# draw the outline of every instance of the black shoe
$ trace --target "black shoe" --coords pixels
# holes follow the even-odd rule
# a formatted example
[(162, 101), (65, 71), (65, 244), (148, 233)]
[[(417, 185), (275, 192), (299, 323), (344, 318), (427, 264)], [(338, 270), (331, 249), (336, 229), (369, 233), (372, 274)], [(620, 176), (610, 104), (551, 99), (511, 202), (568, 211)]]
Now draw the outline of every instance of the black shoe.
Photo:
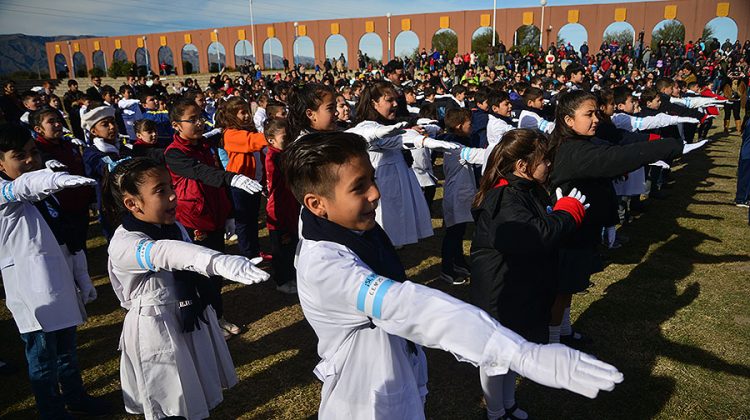
[(586, 347), (593, 344), (593, 340), (587, 336), (582, 335), (574, 330), (572, 334), (568, 335), (560, 335), (560, 343), (565, 345), (569, 347), (575, 348), (580, 350), (582, 347)]
[(88, 395), (84, 395), (79, 402), (67, 405), (67, 409), (74, 415), (94, 416), (99, 416), (113, 413), (112, 405), (104, 397), (95, 397)]

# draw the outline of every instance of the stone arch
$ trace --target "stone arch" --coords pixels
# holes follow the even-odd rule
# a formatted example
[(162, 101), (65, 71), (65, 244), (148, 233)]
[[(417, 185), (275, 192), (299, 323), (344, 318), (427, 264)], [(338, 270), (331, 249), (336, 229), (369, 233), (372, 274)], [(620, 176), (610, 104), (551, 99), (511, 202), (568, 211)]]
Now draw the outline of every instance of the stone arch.
[(157, 54), (158, 60), (159, 75), (168, 75), (174, 73), (174, 58), (173, 53), (170, 47), (165, 45), (160, 47)]
[(183, 74), (191, 74), (200, 72), (200, 64), (199, 53), (198, 49), (194, 44), (190, 43), (184, 45), (181, 51), (181, 58), (183, 69)]
[(240, 66), (248, 64), (251, 62), (254, 64), (255, 62), (255, 58), (253, 50), (253, 45), (247, 40), (241, 40), (236, 43), (234, 48), (235, 62), (236, 66)]
[(345, 37), (339, 34), (334, 34), (329, 36), (325, 43), (325, 52), (326, 58), (333, 60), (337, 60), (341, 55), (343, 53), (346, 62), (348, 63), (349, 59), (348, 54), (348, 43)]
[(293, 49), (294, 63), (297, 65), (301, 64), (308, 68), (313, 68), (315, 65), (315, 51), (314, 44), (311, 38), (307, 36), (301, 36), (296, 38), (293, 44)]
[(394, 57), (412, 57), (418, 54), (418, 50), (420, 45), (420, 41), (418, 35), (412, 30), (400, 32), (396, 37), (394, 43)]
[(537, 51), (540, 45), (541, 33), (540, 29), (535, 25), (522, 25), (515, 30), (514, 37), (514, 46), (518, 48), (524, 55), (532, 51)]
[(69, 68), (66, 57), (63, 54), (59, 53), (54, 56), (55, 72), (58, 78), (69, 78)]
[(442, 52), (447, 50), (447, 55), (444, 59), (448, 60), (452, 59), (458, 51), (458, 35), (452, 28), (443, 28), (436, 31), (431, 40), (431, 49)]
[(652, 37), (651, 46), (654, 51), (657, 48), (659, 41), (663, 40), (666, 42), (676, 41), (685, 42), (685, 27), (683, 23), (676, 19), (665, 19), (655, 25), (652, 31)]
[[(488, 53), (491, 46), (492, 46), (493, 32), (491, 27), (479, 27), (473, 32), (471, 40), (471, 51), (475, 52), (480, 58), (480, 62), (485, 63), (487, 62)], [(496, 45), (500, 39), (496, 31), (494, 35)]]
[(145, 76), (149, 74), (152, 63), (149, 51), (142, 47), (138, 47), (135, 52), (135, 71), (138, 76)]
[(629, 43), (633, 43), (635, 38), (636, 33), (635, 30), (631, 24), (627, 22), (612, 22), (605, 30), (603, 34), (603, 43), (609, 44), (616, 40), (619, 45), (623, 45)]
[(106, 72), (107, 70), (106, 62), (104, 53), (100, 50), (96, 50), (92, 55), (92, 64), (93, 64), (92, 68), (96, 68)]
[(565, 47), (569, 42), (575, 52), (579, 52), (581, 45), (588, 40), (588, 34), (586, 28), (582, 25), (578, 23), (569, 23), (560, 28), (557, 34), (556, 45), (560, 46), (561, 42)]
[(273, 37), (266, 40), (263, 45), (263, 60), (265, 69), (283, 69), (283, 62), (284, 54), (282, 42), (277, 38)]
[(113, 62), (121, 62), (129, 60), (126, 53), (124, 49), (119, 48), (121, 49), (116, 49), (113, 53)]
[(383, 57), (383, 43), (381, 37), (377, 33), (371, 32), (372, 33), (367, 33), (362, 36), (359, 41), (359, 49), (362, 53), (367, 55), (369, 59), (377, 61), (382, 61)]
[(222, 43), (216, 41), (208, 45), (207, 51), (207, 59), (209, 66), (209, 72), (221, 72), (226, 66), (226, 50)]
[(738, 38), (738, 26), (734, 19), (727, 17), (716, 17), (705, 24), (701, 38), (705, 41), (707, 37), (708, 39), (717, 38), (721, 44), (727, 39), (734, 43)]
[(88, 75), (87, 63), (84, 55), (80, 51), (73, 54), (73, 62), (75, 70), (75, 77), (87, 77)]

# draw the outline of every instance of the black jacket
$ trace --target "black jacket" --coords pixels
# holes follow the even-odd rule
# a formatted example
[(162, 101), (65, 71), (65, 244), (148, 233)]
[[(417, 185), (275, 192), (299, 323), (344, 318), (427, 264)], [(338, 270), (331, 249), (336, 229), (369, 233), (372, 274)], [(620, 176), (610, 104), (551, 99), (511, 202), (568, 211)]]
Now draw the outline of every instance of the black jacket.
[(655, 161), (673, 159), (681, 155), (683, 144), (679, 139), (669, 138), (646, 142), (638, 142), (621, 146), (600, 144), (594, 139), (580, 137), (568, 139), (561, 144), (556, 151), (550, 177), (550, 185), (554, 189), (561, 186), (564, 194), (569, 193), (572, 188), (576, 188), (586, 195), (590, 207), (587, 211), (581, 228), (564, 243), (561, 252), (561, 275), (573, 280), (577, 284), (588, 283), (588, 277), (602, 267), (596, 250), (601, 237), (601, 230), (608, 222), (613, 191), (612, 178), (632, 171), (642, 166)]
[(474, 211), (476, 227), (471, 249), (472, 272), (471, 293), (472, 303), (487, 312), (505, 326), (534, 341), (528, 334), (534, 331), (546, 332), (550, 314), (550, 309), (557, 292), (558, 247), (563, 239), (571, 235), (576, 229), (576, 223), (569, 213), (562, 211), (551, 211), (551, 201), (546, 191), (536, 182), (525, 180), (511, 175), (507, 179), (509, 184), (489, 191), (480, 207)]

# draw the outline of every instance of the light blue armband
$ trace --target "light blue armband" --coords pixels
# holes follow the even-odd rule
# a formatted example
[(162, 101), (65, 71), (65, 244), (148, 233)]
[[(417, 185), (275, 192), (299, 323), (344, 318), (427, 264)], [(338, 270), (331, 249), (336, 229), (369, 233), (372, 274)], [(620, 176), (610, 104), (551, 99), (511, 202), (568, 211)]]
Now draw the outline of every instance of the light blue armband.
[(394, 280), (379, 276), (374, 273), (370, 273), (364, 280), (360, 287), (357, 299), (357, 309), (368, 316), (379, 319), (381, 318), (381, 313), (384, 297), (388, 289), (394, 284)]

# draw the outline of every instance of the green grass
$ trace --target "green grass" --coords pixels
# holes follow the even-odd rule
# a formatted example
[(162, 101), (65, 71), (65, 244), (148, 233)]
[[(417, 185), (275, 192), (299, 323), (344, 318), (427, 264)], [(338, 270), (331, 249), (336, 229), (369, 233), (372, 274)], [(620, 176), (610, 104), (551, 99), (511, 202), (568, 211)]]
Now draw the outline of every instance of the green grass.
[[(616, 365), (625, 374), (625, 381), (612, 392), (591, 400), (561, 390), (552, 390), (521, 379), (516, 400), (535, 418), (696, 418), (750, 418), (750, 265), (747, 211), (733, 206), (739, 136), (720, 137), (705, 150), (686, 156), (675, 170), (676, 184), (669, 199), (650, 202), (647, 212), (623, 231), (632, 241), (621, 249), (607, 253), (608, 267), (592, 279), (594, 284), (586, 293), (575, 296), (572, 310), (575, 327), (596, 339), (590, 351), (601, 359)], [(242, 335), (228, 342), (241, 383), (225, 393), (225, 401), (212, 413), (214, 418), (304, 418), (316, 415), (321, 386), (311, 371), (317, 362), (316, 337), (302, 315), (297, 299), (278, 294), (270, 283), (249, 287), (231, 284), (224, 289), (227, 319), (247, 327)], [(93, 238), (89, 244), (93, 249), (90, 264), (100, 298), (89, 306), (89, 321), (79, 329), (79, 357), (86, 386), (95, 395), (104, 395), (118, 407), (123, 407), (119, 387), (119, 355), (117, 347), (124, 311), (120, 309), (106, 278), (106, 251), (100, 238)], [(476, 369), (441, 351), (428, 350), (430, 377), (427, 416), (436, 419), (483, 419), (482, 397)], [(434, 219), (437, 236), (399, 251), (412, 279), (466, 299), (468, 287), (452, 287), (435, 280), (439, 272), (439, 250), (443, 232), (440, 219)], [(31, 418), (35, 414), (33, 397), (24, 371), (0, 381), (0, 416), (4, 418)], [(22, 343), (8, 311), (0, 308), (0, 357), (25, 367)], [(440, 189), (434, 209), (440, 215)], [(124, 414), (113, 418), (132, 418)]]

